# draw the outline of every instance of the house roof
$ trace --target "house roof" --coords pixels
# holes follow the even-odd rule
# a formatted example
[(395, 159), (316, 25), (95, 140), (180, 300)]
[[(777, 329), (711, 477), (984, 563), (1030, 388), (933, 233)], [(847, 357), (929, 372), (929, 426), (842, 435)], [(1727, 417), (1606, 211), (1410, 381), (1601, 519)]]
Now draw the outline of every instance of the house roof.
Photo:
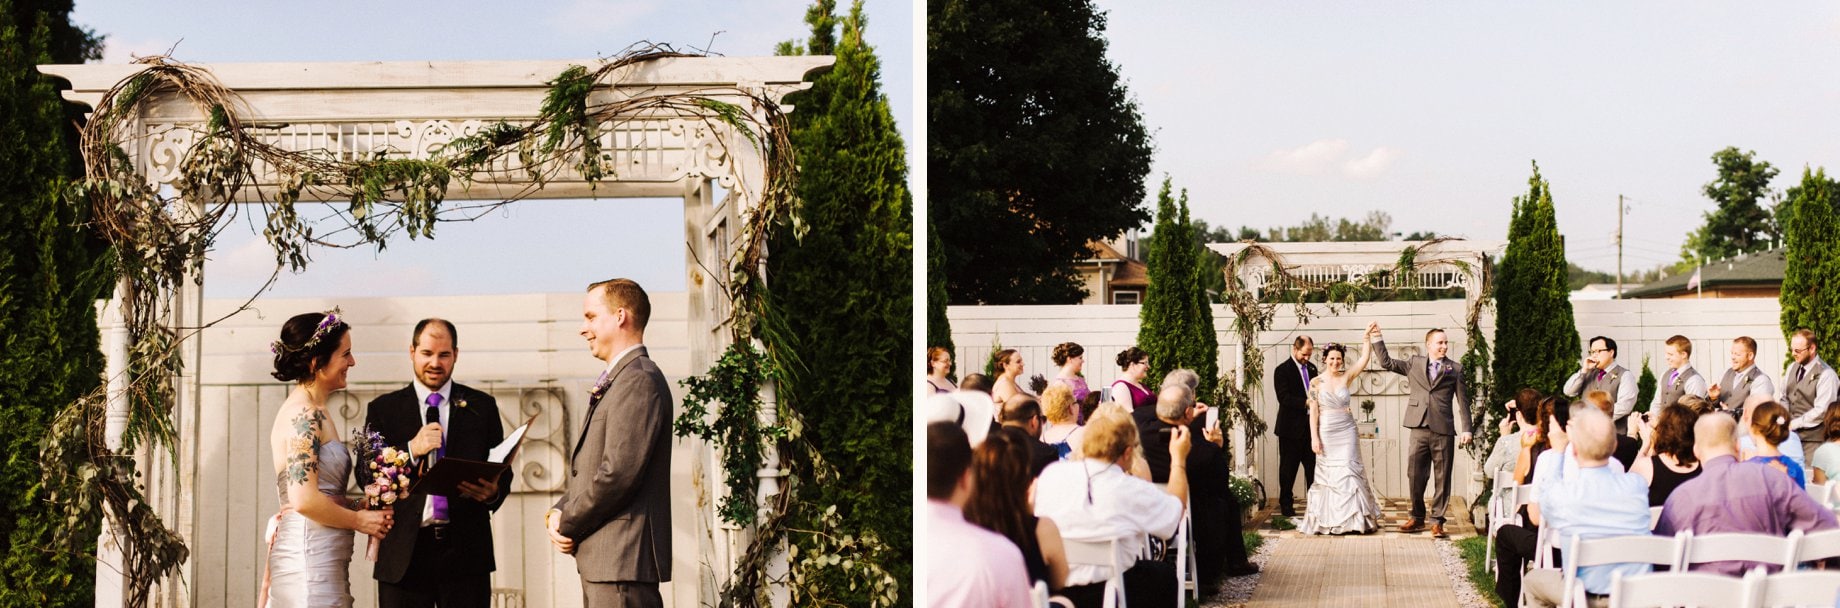
[[(1701, 289), (1780, 286), (1783, 280), (1786, 263), (1784, 250), (1780, 248), (1742, 256), (1728, 260), (1716, 262), (1700, 267), (1701, 277)], [(1650, 283), (1638, 289), (1626, 291), (1624, 298), (1650, 298), (1667, 297), (1688, 292), (1687, 285), (1693, 273), (1689, 272)]]
[(1094, 261), (1119, 262), (1111, 278), (1110, 285), (1114, 288), (1143, 288), (1147, 286), (1147, 266), (1140, 261), (1127, 257), (1105, 242), (1099, 241), (1090, 241), (1087, 245), (1092, 252)]

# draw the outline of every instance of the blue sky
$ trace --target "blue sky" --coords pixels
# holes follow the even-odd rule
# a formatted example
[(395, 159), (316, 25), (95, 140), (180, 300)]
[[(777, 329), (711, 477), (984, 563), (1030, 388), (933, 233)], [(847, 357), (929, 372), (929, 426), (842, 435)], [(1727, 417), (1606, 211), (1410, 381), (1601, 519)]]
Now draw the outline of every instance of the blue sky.
[(1395, 229), (1503, 240), (1512, 197), (1524, 193), (1534, 159), (1550, 182), (1570, 260), (1588, 267), (1613, 271), (1617, 195), (1632, 198), (1625, 224), (1628, 268), (1647, 268), (1677, 259), (1680, 244), (1713, 205), (1698, 192), (1715, 174), (1709, 156), (1729, 144), (1753, 151), (1782, 170), (1773, 185), (1780, 191), (1799, 180), (1804, 165), (1840, 171), (1840, 4), (1816, 2), (1230, 2), (1097, 0), (1109, 14), (1110, 55), (1138, 101), (1157, 148), (1149, 194), (1166, 173), (1189, 192), (1194, 215), (1217, 225), (1294, 225), (1315, 212), (1355, 218), (1377, 208), (1392, 215)]
[[(613, 54), (635, 42), (648, 41), (699, 48), (730, 56), (770, 55), (778, 41), (805, 37), (810, 28), (802, 21), (808, 0), (566, 0), (554, 2), (508, 3), (473, 0), (372, 2), (154, 2), (119, 0), (78, 0), (71, 20), (107, 36), (106, 62), (122, 62), (175, 47), (174, 58), (197, 63), (231, 62), (584, 59)], [(479, 221), (440, 224), (433, 241), (396, 238), (381, 255), (373, 250), (318, 250), (311, 268), (301, 274), (284, 273), (267, 296), (310, 297), (489, 294), (576, 291), (590, 281), (617, 276), (632, 277), (655, 292), (684, 289), (682, 200), (611, 199), (595, 201), (523, 200)], [(898, 0), (866, 0), (867, 37), (882, 59), (883, 88), (913, 154), (914, 5)], [(273, 271), (273, 257), (246, 213), (222, 235), (206, 267), (206, 297), (249, 297)], [(601, 235), (617, 222), (630, 238), (615, 241)]]

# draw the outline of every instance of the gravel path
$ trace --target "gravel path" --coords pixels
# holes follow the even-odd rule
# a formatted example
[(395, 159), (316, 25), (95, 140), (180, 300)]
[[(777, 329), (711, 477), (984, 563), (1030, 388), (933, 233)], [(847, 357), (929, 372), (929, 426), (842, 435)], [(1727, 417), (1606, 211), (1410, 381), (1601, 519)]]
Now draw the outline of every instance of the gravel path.
[[(1204, 595), (1202, 604), (1203, 608), (1233, 608), (1245, 606), (1250, 600), (1262, 574), (1256, 574), (1248, 576), (1227, 578), (1212, 594)], [(1273, 547), (1284, 540), (1266, 530), (1259, 530), (1264, 540), (1257, 551), (1248, 560), (1263, 568), (1269, 560)]]
[(1435, 543), (1439, 555), (1452, 582), (1452, 586), (1459, 604), (1465, 608), (1491, 608), (1491, 604), (1468, 578), (1468, 567), (1462, 558), (1460, 551), (1450, 539), (1437, 539)]

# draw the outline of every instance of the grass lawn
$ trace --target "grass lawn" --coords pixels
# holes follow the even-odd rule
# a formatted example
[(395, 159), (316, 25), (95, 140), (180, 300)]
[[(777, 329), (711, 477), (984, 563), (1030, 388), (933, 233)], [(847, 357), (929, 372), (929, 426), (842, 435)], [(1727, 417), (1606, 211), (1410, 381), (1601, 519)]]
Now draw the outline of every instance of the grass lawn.
[(1505, 605), (1495, 592), (1493, 575), (1486, 570), (1484, 558), (1487, 548), (1487, 537), (1475, 536), (1454, 541), (1467, 567), (1469, 579), (1481, 597), (1490, 602), (1492, 606), (1499, 607)]

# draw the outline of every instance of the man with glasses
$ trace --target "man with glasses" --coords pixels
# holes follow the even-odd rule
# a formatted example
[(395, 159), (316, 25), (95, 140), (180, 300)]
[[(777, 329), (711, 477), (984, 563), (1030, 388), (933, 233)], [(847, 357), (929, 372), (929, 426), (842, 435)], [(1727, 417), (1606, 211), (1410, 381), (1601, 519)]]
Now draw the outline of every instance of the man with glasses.
[(1833, 368), (1820, 359), (1817, 352), (1817, 339), (1811, 330), (1805, 328), (1796, 330), (1791, 339), (1791, 352), (1794, 361), (1786, 370), (1777, 400), (1786, 406), (1791, 416), (1790, 429), (1798, 435), (1805, 450), (1803, 463), (1812, 458), (1813, 451), (1826, 441), (1822, 423), (1828, 406), (1835, 400), (1840, 381)]
[(1633, 411), (1637, 397), (1637, 378), (1630, 374), (1628, 369), (1617, 363), (1617, 345), (1613, 339), (1603, 336), (1597, 336), (1590, 339), (1588, 353), (1580, 370), (1571, 376), (1564, 385), (1563, 393), (1573, 400), (1582, 400), (1583, 396), (1591, 391), (1601, 390), (1613, 396), (1613, 416), (1617, 433), (1627, 432), (1627, 417)]

